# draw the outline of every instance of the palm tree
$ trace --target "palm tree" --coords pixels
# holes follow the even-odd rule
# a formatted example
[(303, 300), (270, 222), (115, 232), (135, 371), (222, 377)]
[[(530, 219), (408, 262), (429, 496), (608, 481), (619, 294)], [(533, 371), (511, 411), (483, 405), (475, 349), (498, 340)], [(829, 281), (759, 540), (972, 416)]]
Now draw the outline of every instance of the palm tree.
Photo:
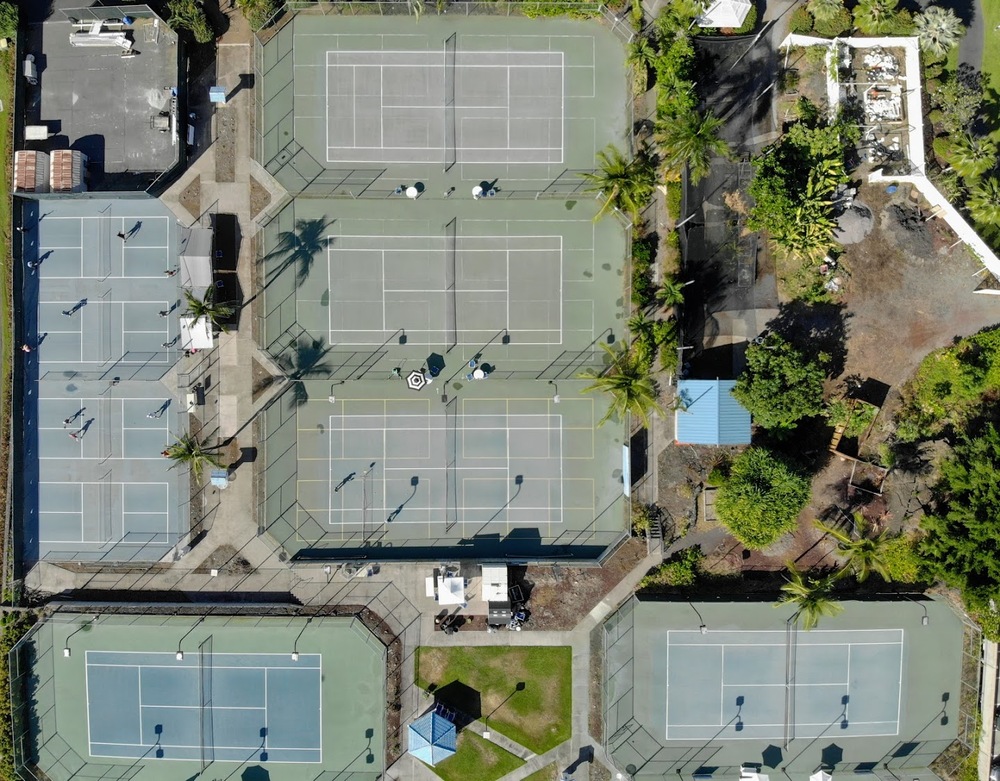
[(937, 59), (941, 59), (947, 56), (948, 52), (957, 44), (959, 39), (964, 33), (964, 27), (961, 21), (951, 9), (947, 9), (937, 6), (931, 6), (916, 16), (915, 25), (920, 48)]
[(666, 165), (671, 168), (680, 169), (687, 164), (692, 183), (696, 183), (711, 171), (711, 160), (713, 156), (726, 157), (730, 155), (729, 144), (719, 137), (718, 131), (725, 123), (710, 112), (703, 114), (693, 111), (677, 121), (673, 121), (660, 127), (658, 133), (658, 140), (662, 148)]
[(855, 25), (864, 33), (868, 35), (877, 35), (887, 31), (898, 13), (896, 9), (899, 0), (860, 0), (854, 11), (854, 17)]
[(822, 617), (832, 617), (843, 611), (843, 605), (833, 599), (832, 590), (835, 578), (831, 576), (816, 578), (807, 577), (796, 569), (791, 561), (787, 565), (786, 583), (780, 587), (784, 595), (774, 606), (792, 604), (797, 608), (793, 618), (796, 622), (801, 618), (803, 628), (807, 631), (815, 628)]
[(184, 464), (189, 467), (197, 480), (200, 481), (205, 467), (224, 468), (218, 455), (204, 443), (189, 434), (184, 434), (162, 452), (163, 456), (173, 460), (172, 469)]
[(280, 263), (269, 272), (271, 282), (289, 268), (295, 267), (297, 285), (301, 286), (308, 280), (314, 259), (323, 253), (326, 247), (327, 230), (332, 222), (324, 217), (315, 219), (299, 219), (295, 221), (293, 230), (279, 232), (275, 248), (264, 257), (265, 262), (274, 259), (280, 259)]
[(414, 17), (417, 22), (424, 11), (424, 5), (423, 0), (406, 0), (408, 10)]
[(648, 85), (648, 72), (655, 62), (657, 57), (657, 53), (649, 38), (643, 35), (639, 35), (630, 43), (627, 51), (626, 64), (632, 70), (634, 79), (634, 90), (636, 94), (644, 93)]
[(660, 288), (656, 293), (657, 300), (661, 302), (664, 307), (672, 307), (684, 303), (684, 289), (690, 282), (682, 282), (676, 277), (670, 276), (664, 278)]
[(277, 356), (276, 361), (283, 370), (288, 381), (292, 383), (292, 391), (291, 406), (300, 406), (306, 403), (309, 397), (304, 381), (313, 377), (330, 376), (332, 366), (324, 360), (331, 348), (324, 344), (323, 337), (312, 339), (305, 335), (290, 344), (290, 350)]
[(843, 0), (808, 0), (807, 8), (817, 22), (827, 22), (833, 20), (844, 7)]
[(595, 219), (597, 220), (613, 208), (617, 208), (635, 221), (653, 193), (656, 182), (656, 173), (648, 157), (641, 153), (630, 160), (613, 144), (598, 152), (598, 170), (594, 172), (582, 172), (580, 176), (590, 183), (584, 191), (598, 194), (605, 200)]
[(885, 561), (886, 551), (884, 534), (868, 537), (864, 534), (865, 519), (859, 513), (854, 516), (860, 535), (857, 540), (842, 530), (828, 525), (817, 519), (813, 524), (822, 532), (834, 538), (837, 543), (839, 555), (845, 559), (845, 566), (841, 573), (853, 572), (858, 581), (865, 581), (873, 572), (887, 582), (891, 582), (892, 578)]
[(990, 177), (982, 181), (972, 188), (968, 205), (971, 215), (976, 222), (991, 225), (1000, 225), (1000, 180)]
[(950, 155), (948, 160), (956, 172), (966, 180), (975, 179), (993, 168), (997, 159), (997, 143), (990, 138), (973, 136), (969, 132), (954, 139), (951, 145)]
[(644, 370), (627, 345), (620, 342), (612, 348), (602, 342), (600, 346), (604, 349), (611, 361), (610, 366), (602, 372), (588, 369), (576, 376), (585, 379), (591, 379), (592, 383), (580, 392), (584, 393), (596, 391), (609, 394), (612, 398), (608, 411), (597, 425), (602, 425), (614, 416), (623, 420), (628, 412), (640, 419), (644, 425), (648, 425), (650, 413), (663, 414), (657, 400), (657, 393), (655, 384), (648, 372)]
[(215, 287), (209, 287), (205, 292), (204, 297), (200, 299), (189, 290), (185, 289), (184, 293), (187, 307), (186, 314), (196, 320), (206, 317), (215, 325), (224, 331), (228, 331), (221, 321), (229, 317), (236, 311), (234, 306), (228, 302), (215, 302)]

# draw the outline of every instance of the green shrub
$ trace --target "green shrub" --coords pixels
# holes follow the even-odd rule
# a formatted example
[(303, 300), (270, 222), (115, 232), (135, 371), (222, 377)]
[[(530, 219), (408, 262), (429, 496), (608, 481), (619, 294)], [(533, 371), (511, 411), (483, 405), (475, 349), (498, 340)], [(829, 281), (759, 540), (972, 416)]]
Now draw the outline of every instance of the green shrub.
[(683, 189), (680, 181), (670, 181), (666, 183), (665, 207), (670, 218), (675, 221), (681, 218), (681, 214), (683, 194)]
[(729, 476), (731, 467), (731, 463), (727, 460), (723, 460), (713, 466), (706, 479), (706, 483), (710, 486), (718, 488), (725, 483)]
[(633, 238), (632, 251), (631, 298), (634, 305), (642, 309), (653, 303), (655, 299), (656, 287), (652, 280), (652, 266), (654, 258), (654, 252), (653, 241), (651, 237)]
[(860, 402), (852, 403), (845, 398), (832, 400), (827, 406), (824, 414), (832, 426), (845, 426), (843, 436), (848, 439), (857, 438), (863, 435), (874, 421), (878, 413), (878, 408), (866, 403)]
[(203, 9), (196, 0), (168, 0), (167, 7), (170, 13), (169, 24), (175, 30), (185, 29), (191, 32), (196, 42), (201, 43), (207, 43), (213, 40), (214, 34)]
[(817, 36), (829, 38), (838, 37), (851, 30), (853, 26), (853, 21), (850, 12), (846, 10), (848, 9), (841, 7), (834, 17), (823, 21), (815, 20), (814, 25), (814, 32)]
[(253, 31), (259, 30), (270, 20), (277, 10), (280, 4), (280, 0), (237, 0), (237, 6), (244, 15)]
[(653, 523), (655, 523), (654, 508), (650, 505), (640, 502), (633, 502), (631, 506), (631, 523), (633, 535), (638, 536), (648, 536), (649, 531)]
[[(11, 686), (8, 663), (10, 650), (30, 628), (35, 621), (35, 616), (27, 613), (8, 613), (0, 617), (0, 690), (9, 705)], [(0, 777), (5, 781), (16, 781), (19, 777), (14, 768), (13, 743), (10, 718), (0, 719)]]
[(886, 571), (887, 579), (897, 583), (916, 583), (924, 581), (926, 577), (923, 561), (917, 549), (918, 537), (913, 534), (902, 534), (884, 540), (882, 549), (883, 563)]
[(781, 457), (764, 448), (750, 447), (734, 460), (728, 478), (717, 492), (715, 506), (719, 520), (726, 525), (732, 535), (748, 549), (757, 550), (765, 548), (796, 527), (798, 514), (810, 498), (810, 480)]
[(12, 3), (8, 2), (0, 2), (0, 37), (7, 38), (12, 38), (16, 36), (18, 24), (18, 7)]
[(699, 566), (704, 557), (700, 547), (696, 546), (677, 551), (671, 558), (641, 580), (638, 587), (640, 591), (659, 590), (665, 587), (672, 588), (692, 586), (697, 580)]
[(756, 4), (752, 4), (742, 25), (733, 31), (733, 34), (740, 35), (748, 34), (756, 29), (758, 18), (758, 14)]
[(791, 32), (801, 34), (807, 34), (811, 32), (813, 28), (814, 20), (812, 14), (803, 6), (799, 6), (792, 12), (789, 23)]
[(680, 249), (680, 236), (678, 230), (673, 230), (668, 232), (665, 238), (666, 247), (673, 249)]

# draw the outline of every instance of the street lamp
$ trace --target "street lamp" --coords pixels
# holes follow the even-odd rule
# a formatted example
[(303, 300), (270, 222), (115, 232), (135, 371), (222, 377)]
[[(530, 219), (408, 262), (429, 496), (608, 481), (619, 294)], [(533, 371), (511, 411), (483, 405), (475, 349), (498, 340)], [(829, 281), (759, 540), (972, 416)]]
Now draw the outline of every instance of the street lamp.
[(484, 739), (489, 740), (490, 738), (490, 733), (488, 727), (488, 718), (493, 715), (509, 701), (513, 695), (524, 690), (526, 686), (525, 682), (517, 682), (514, 689), (491, 713), (484, 717), (484, 728), (483, 735)]
[(293, 649), (291, 655), (291, 661), (296, 662), (299, 660), (300, 656), (297, 649), (297, 644), (302, 635), (311, 622), (313, 617), (309, 616), (305, 623), (293, 642)]
[(552, 380), (548, 380), (548, 384), (554, 387), (554, 394), (552, 400), (554, 404), (559, 404), (561, 400), (558, 389), (558, 386), (556, 382)]
[(184, 661), (184, 653), (182, 649), (182, 643), (194, 630), (198, 626), (204, 621), (205, 617), (201, 616), (180, 638), (175, 656), (177, 661)]

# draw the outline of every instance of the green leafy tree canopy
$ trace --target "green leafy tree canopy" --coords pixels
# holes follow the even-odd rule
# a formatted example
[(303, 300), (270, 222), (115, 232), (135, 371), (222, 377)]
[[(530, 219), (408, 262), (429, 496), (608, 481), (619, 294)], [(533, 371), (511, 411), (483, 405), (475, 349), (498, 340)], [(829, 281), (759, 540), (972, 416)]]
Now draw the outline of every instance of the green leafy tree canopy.
[(787, 462), (770, 451), (759, 447), (750, 447), (733, 461), (728, 478), (718, 490), (715, 505), (718, 517), (745, 547), (757, 550), (765, 548), (796, 527), (798, 514), (808, 501), (810, 494), (810, 481)]
[(18, 7), (14, 4), (10, 2), (0, 2), (0, 37), (7, 38), (11, 38), (15, 37), (18, 25), (19, 18), (18, 13)]
[(761, 343), (751, 343), (746, 352), (746, 368), (734, 388), (733, 395), (751, 414), (757, 424), (769, 430), (790, 430), (803, 418), (821, 414), (823, 410), (823, 385), (825, 377), (825, 356), (821, 355), (815, 360), (811, 360), (776, 333), (769, 333)]

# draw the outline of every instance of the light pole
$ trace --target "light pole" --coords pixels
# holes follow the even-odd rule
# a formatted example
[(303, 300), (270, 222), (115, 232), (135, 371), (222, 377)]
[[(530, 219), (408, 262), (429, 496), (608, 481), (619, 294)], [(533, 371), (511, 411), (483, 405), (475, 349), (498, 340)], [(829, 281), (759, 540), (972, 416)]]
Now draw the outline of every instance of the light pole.
[(490, 734), (488, 726), (488, 718), (496, 713), (501, 708), (518, 692), (524, 691), (526, 687), (525, 682), (517, 682), (513, 691), (495, 708), (488, 715), (484, 717), (484, 728), (483, 735), (484, 739), (489, 740), (490, 738)]
[(554, 387), (554, 394), (551, 401), (555, 404), (559, 404), (561, 400), (558, 388), (558, 384), (553, 380), (549, 380), (548, 384)]
[(181, 637), (178, 643), (177, 650), (175, 655), (176, 661), (184, 661), (184, 653), (182, 649), (182, 643), (194, 630), (198, 626), (204, 621), (205, 617), (201, 616)]
[(293, 642), (293, 649), (291, 655), (291, 661), (296, 662), (299, 660), (300, 656), (297, 649), (297, 644), (302, 635), (311, 622), (313, 617), (309, 616)]

